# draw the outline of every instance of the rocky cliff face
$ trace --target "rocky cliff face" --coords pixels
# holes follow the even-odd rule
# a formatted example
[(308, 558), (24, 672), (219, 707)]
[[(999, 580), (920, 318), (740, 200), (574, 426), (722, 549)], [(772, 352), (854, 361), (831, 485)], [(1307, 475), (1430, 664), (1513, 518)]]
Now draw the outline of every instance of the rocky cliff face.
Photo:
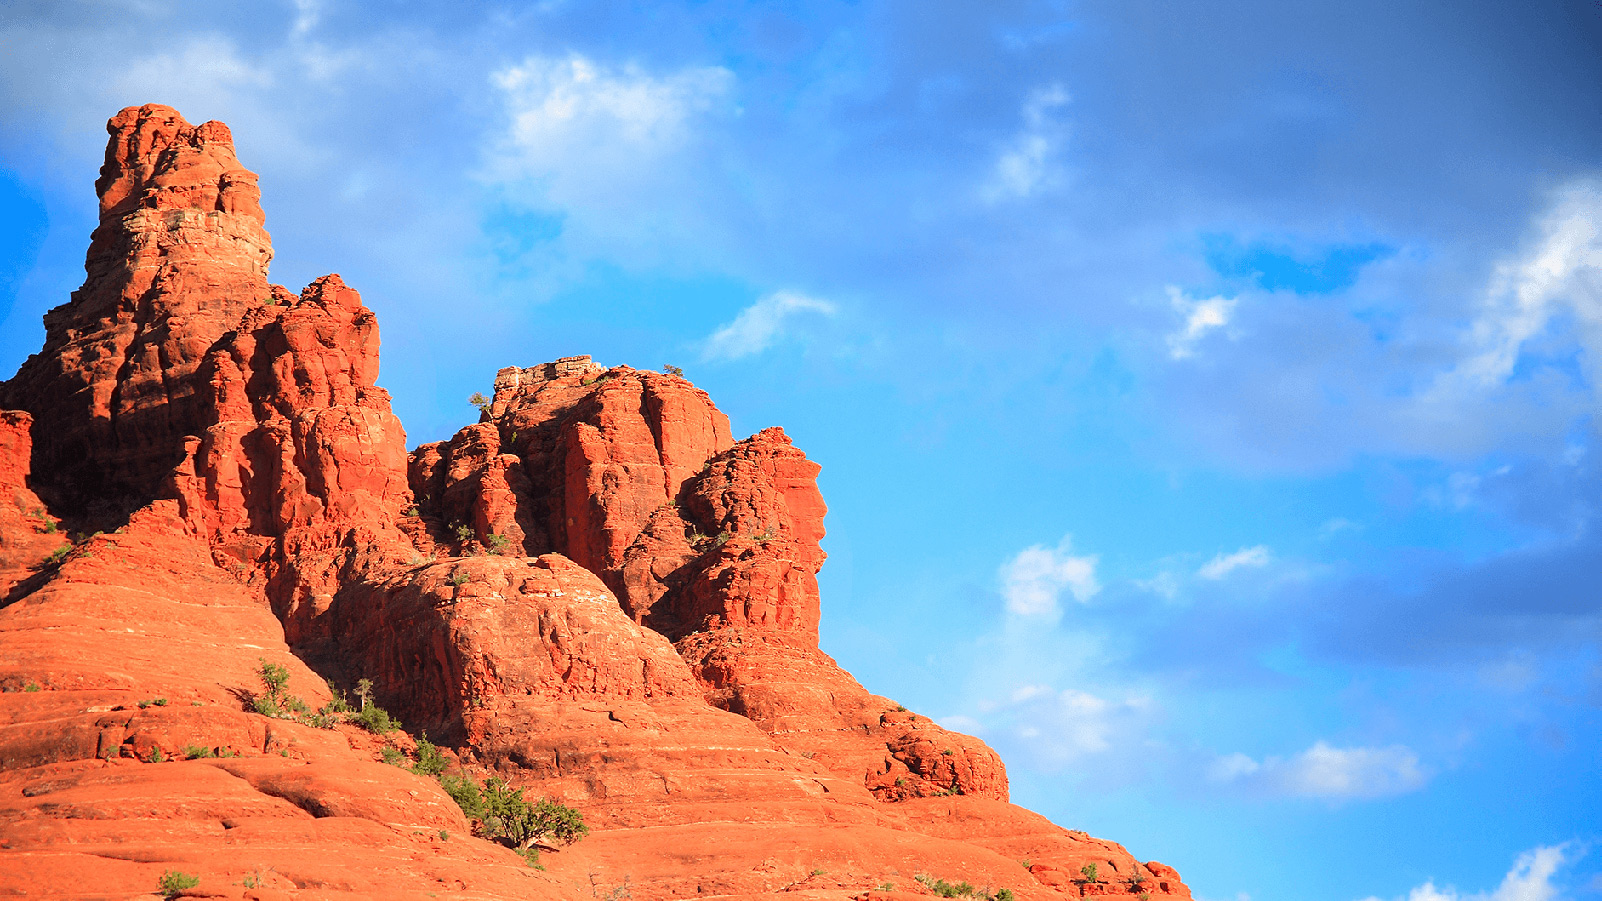
[[(171, 108), (145, 105), (114, 116), (84, 288), (47, 316), (47, 341), (0, 394), (0, 543), (0, 891), (92, 895), (149, 891), (165, 868), (199, 873), (206, 888), (248, 897), (445, 895), (672, 898), (799, 891), (830, 898), (930, 894), (918, 874), (1011, 890), (1024, 899), (1101, 894), (1189, 897), (1174, 871), (1008, 805), (1005, 769), (992, 749), (868, 692), (817, 647), (825, 505), (814, 480), (819, 469), (776, 428), (737, 441), (709, 397), (679, 376), (599, 366), (583, 356), (500, 373), (478, 423), (410, 453), (378, 377), (377, 319), (336, 275), (294, 293), (265, 280), (270, 249), (254, 185), (220, 122), (191, 126)], [(467, 774), (491, 774), (580, 808), (595, 833), (532, 870), (509, 851), (469, 835), (467, 822), (434, 781), (377, 761), (412, 746), (411, 736), (300, 724), (258, 713), (263, 664), (283, 665), (292, 692), (315, 708), (364, 679), (415, 736), (428, 732)]]

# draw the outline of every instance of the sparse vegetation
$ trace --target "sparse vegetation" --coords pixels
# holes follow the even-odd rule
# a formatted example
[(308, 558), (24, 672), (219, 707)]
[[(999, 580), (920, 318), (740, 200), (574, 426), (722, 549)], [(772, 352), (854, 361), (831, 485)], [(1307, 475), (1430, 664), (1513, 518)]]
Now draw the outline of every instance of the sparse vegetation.
[(435, 744), (429, 741), (426, 732), (416, 741), (416, 761), (411, 768), (412, 772), (424, 776), (437, 777), (441, 775), (448, 766), (448, 760)]
[(1098, 876), (1098, 865), (1093, 862), (1081, 867), (1080, 871), (1085, 882), (1090, 883), (1095, 883), (1099, 881)]
[(148, 700), (142, 700), (136, 703), (141, 710), (151, 706), (163, 707), (168, 705), (168, 701), (166, 698), (162, 697)]
[(167, 870), (161, 876), (158, 885), (158, 891), (164, 898), (171, 899), (179, 897), (189, 889), (197, 887), (201, 879), (193, 875), (174, 870)]
[(63, 545), (51, 553), (45, 560), (46, 564), (58, 564), (64, 561), (70, 553), (72, 549), (72, 545)]
[(898, 787), (905, 787), (907, 783), (906, 779), (902, 777), (897, 777), (893, 783)]
[(416, 517), (420, 516), (420, 510), (418, 506), (414, 505), (409, 507), (404, 511), (404, 515), (410, 517)]
[(878, 890), (888, 892), (894, 889), (893, 883), (889, 881), (885, 881), (878, 886)]
[(25, 692), (38, 692), (42, 690), (40, 684), (34, 681), (29, 681), (24, 686), (22, 690)]
[(374, 734), (386, 734), (399, 728), (399, 723), (390, 716), (388, 712), (374, 704), (367, 703), (355, 717), (355, 722)]
[(474, 406), (482, 413), (488, 413), (492, 402), (491, 398), (487, 397), (481, 392), (475, 392), (469, 397), (468, 402)]
[(993, 894), (975, 887), (966, 881), (953, 883), (924, 874), (918, 874), (914, 878), (932, 893), (940, 897), (948, 898), (969, 897), (983, 901), (1015, 901), (1015, 895), (1011, 889), (1003, 888), (996, 890)]
[(465, 543), (472, 541), (476, 536), (476, 532), (471, 525), (463, 523), (458, 523), (453, 528), (458, 542)]
[(682, 368), (669, 364), (667, 364), (662, 367), (662, 371), (667, 374), (682, 378), (684, 375)]
[(470, 579), (464, 571), (456, 570), (449, 576), (447, 581), (454, 587), (459, 587), (465, 584)]
[(513, 789), (501, 779), (492, 776), (481, 786), (468, 776), (452, 775), (440, 777), (440, 783), (469, 819), (476, 821), (475, 834), (520, 850), (548, 840), (563, 845), (572, 844), (587, 835), (589, 830), (579, 812), (547, 797), (531, 804), (523, 798), (521, 789)]
[(444, 829), (440, 829), (438, 834), (441, 840), (445, 841), (449, 840), (449, 835), (448, 831)]
[(405, 755), (400, 751), (393, 747), (385, 746), (380, 751), (382, 762), (399, 767), (405, 767), (407, 762)]
[(218, 756), (212, 748), (193, 745), (188, 745), (184, 750), (184, 759), (189, 760), (207, 758), (213, 758)]
[(159, 746), (154, 746), (151, 750), (148, 757), (146, 758), (148, 763), (160, 763), (166, 761), (166, 757)]
[(503, 534), (491, 533), (486, 537), (485, 544), (486, 548), (490, 554), (497, 555), (501, 555), (508, 549), (510, 542), (509, 538)]

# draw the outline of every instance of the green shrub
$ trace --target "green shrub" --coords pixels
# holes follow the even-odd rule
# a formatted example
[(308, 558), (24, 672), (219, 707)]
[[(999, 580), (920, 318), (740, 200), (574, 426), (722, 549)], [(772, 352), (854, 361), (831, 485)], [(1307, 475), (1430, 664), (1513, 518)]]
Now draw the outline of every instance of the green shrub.
[(953, 883), (924, 874), (914, 876), (917, 881), (939, 897), (951, 898), (974, 895), (976, 890), (970, 883), (964, 882)]
[(483, 413), (487, 413), (492, 402), (491, 398), (487, 397), (481, 392), (474, 392), (467, 401), (478, 409)]
[(457, 775), (440, 776), (440, 785), (456, 802), (466, 817), (477, 822), (474, 833), (483, 838), (498, 841), (516, 849), (526, 849), (535, 844), (548, 841), (563, 845), (573, 844), (590, 832), (579, 811), (547, 798), (530, 805), (523, 797), (521, 789), (513, 789), (498, 777), (491, 777), (481, 787), (469, 777)]
[(251, 709), (260, 715), (277, 718), (282, 716), (282, 711), (274, 700), (267, 696), (256, 696), (251, 701)]
[(63, 545), (50, 554), (46, 559), (46, 564), (57, 564), (63, 562), (70, 553), (72, 549), (71, 545)]
[(371, 732), (382, 735), (393, 731), (399, 727), (399, 723), (391, 718), (387, 711), (375, 705), (369, 703), (354, 717), (357, 723)]
[(337, 714), (351, 712), (351, 708), (345, 696), (344, 692), (329, 681), (328, 686), (332, 698), (322, 709), (322, 713)]
[(427, 739), (425, 732), (416, 744), (416, 762), (411, 768), (413, 772), (419, 775), (437, 777), (444, 772), (448, 764), (448, 760), (438, 748)]
[(683, 378), (684, 374), (682, 368), (669, 364), (662, 366), (663, 373)]
[(472, 526), (464, 523), (455, 525), (454, 530), (457, 540), (463, 544), (472, 540), (476, 537), (476, 532)]
[(540, 853), (538, 849), (530, 847), (531, 848), (521, 848), (515, 849), (515, 852), (524, 859), (525, 863), (532, 868), (543, 871), (545, 868), (539, 862), (539, 857)]
[(465, 584), (469, 579), (468, 575), (464, 572), (459, 570), (452, 573), (447, 581), (454, 587), (459, 587)]
[(163, 762), (167, 759), (159, 746), (157, 747), (152, 747), (150, 754), (146, 761), (152, 763), (158, 763)]
[(23, 690), (25, 692), (38, 692), (42, 690), (40, 685), (36, 682), (30, 681), (24, 685)]
[(490, 533), (486, 538), (485, 545), (489, 553), (495, 555), (501, 555), (508, 549), (510, 542), (509, 538), (504, 535), (494, 533)]
[(158, 884), (158, 891), (163, 897), (170, 899), (178, 897), (187, 890), (198, 886), (201, 881), (198, 877), (175, 870), (168, 870), (163, 873)]
[(266, 686), (269, 696), (276, 698), (286, 688), (289, 677), (289, 673), (286, 667), (266, 661), (265, 658), (259, 658), (259, 666), (256, 672)]
[(477, 783), (469, 777), (461, 775), (442, 775), (439, 780), (442, 788), (457, 804), (469, 820), (482, 820), (484, 815), (482, 794)]
[(395, 748), (386, 746), (380, 750), (382, 762), (399, 767), (404, 767), (406, 764), (406, 757), (402, 752)]
[(213, 758), (217, 756), (212, 748), (190, 745), (184, 749), (184, 758), (190, 760), (204, 758)]
[(1098, 867), (1096, 863), (1089, 863), (1081, 867), (1080, 871), (1086, 882), (1094, 883), (1098, 881)]

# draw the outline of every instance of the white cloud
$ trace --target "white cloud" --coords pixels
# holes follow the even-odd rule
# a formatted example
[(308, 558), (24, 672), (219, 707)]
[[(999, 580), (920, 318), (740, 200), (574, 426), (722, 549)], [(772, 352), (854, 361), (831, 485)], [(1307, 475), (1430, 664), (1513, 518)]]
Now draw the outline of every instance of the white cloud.
[(1006, 702), (988, 704), (987, 734), (1002, 733), (1006, 738), (1020, 743), (1023, 751), (1048, 768), (1054, 769), (1093, 755), (1103, 755), (1121, 748), (1133, 748), (1141, 742), (1142, 727), (1154, 709), (1153, 701), (1145, 695), (1132, 695), (1116, 700), (1078, 689), (1057, 690), (1045, 685), (1029, 684), (1016, 689)]
[(1193, 355), (1195, 345), (1206, 333), (1228, 325), (1238, 300), (1220, 296), (1199, 300), (1191, 298), (1176, 286), (1169, 285), (1166, 289), (1174, 308), (1184, 318), (1184, 324), (1179, 330), (1169, 335), (1168, 342), (1171, 358), (1182, 359)]
[(1070, 553), (1071, 536), (1065, 536), (1055, 549), (1037, 545), (1025, 549), (1003, 564), (1000, 571), (1003, 593), (1008, 611), (1019, 616), (1055, 618), (1060, 615), (1059, 597), (1064, 590), (1069, 591), (1077, 602), (1086, 602), (1101, 590), (1095, 575), (1098, 556), (1074, 556)]
[[(1556, 901), (1562, 896), (1558, 887), (1552, 884), (1552, 878), (1560, 867), (1574, 859), (1569, 856), (1569, 846), (1565, 844), (1556, 846), (1543, 846), (1521, 854), (1495, 891), (1461, 895), (1452, 887), (1438, 889), (1432, 880), (1411, 890), (1401, 901)], [(1382, 901), (1376, 896), (1371, 896), (1363, 901)]]
[(1319, 528), (1318, 533), (1319, 540), (1327, 540), (1343, 532), (1362, 529), (1362, 525), (1342, 517), (1336, 517), (1325, 521)]
[(1525, 254), (1499, 264), (1486, 290), (1486, 297), (1468, 336), (1471, 355), (1440, 376), (1422, 398), (1426, 403), (1453, 404), (1467, 394), (1501, 385), (1512, 375), (1524, 345), (1542, 334), (1557, 316), (1571, 315), (1579, 332), (1577, 336), (1593, 359), (1602, 351), (1602, 181), (1587, 179), (1571, 183), (1557, 193), (1551, 206), (1535, 227), (1540, 236)]
[(791, 291), (777, 291), (764, 296), (738, 314), (734, 320), (716, 330), (707, 340), (703, 352), (704, 359), (736, 359), (759, 353), (773, 344), (787, 320), (800, 313), (834, 314), (836, 308), (831, 303)]
[(1229, 555), (1219, 554), (1198, 570), (1198, 576), (1205, 579), (1220, 580), (1236, 569), (1245, 568), (1260, 568), (1270, 563), (1270, 550), (1265, 546), (1259, 545), (1254, 547), (1244, 548)]
[(1069, 93), (1060, 85), (1054, 84), (1033, 90), (1022, 107), (1023, 128), (999, 155), (990, 177), (980, 192), (990, 202), (1025, 198), (1057, 183), (1061, 179), (1051, 164), (1063, 138), (1064, 127), (1052, 117), (1052, 112), (1070, 101)]
[(1239, 785), (1275, 795), (1338, 800), (1377, 798), (1404, 794), (1421, 788), (1429, 779), (1415, 752), (1403, 746), (1336, 748), (1320, 740), (1307, 750), (1288, 758), (1270, 757), (1258, 761), (1244, 754), (1236, 753), (1217, 758), (1207, 773), (1214, 782)]
[(705, 111), (730, 91), (734, 74), (721, 67), (695, 67), (656, 77), (631, 64), (614, 70), (575, 53), (562, 60), (535, 56), (495, 74), (491, 80), (503, 93), (511, 121), (508, 138), (514, 151), (510, 161), (536, 176), (575, 166), (645, 162), (640, 157), (668, 150), (687, 139), (692, 115)]
[(319, 0), (292, 0), (296, 10), (296, 14), (291, 33), (298, 37), (304, 35), (314, 28), (319, 21), (321, 12)]

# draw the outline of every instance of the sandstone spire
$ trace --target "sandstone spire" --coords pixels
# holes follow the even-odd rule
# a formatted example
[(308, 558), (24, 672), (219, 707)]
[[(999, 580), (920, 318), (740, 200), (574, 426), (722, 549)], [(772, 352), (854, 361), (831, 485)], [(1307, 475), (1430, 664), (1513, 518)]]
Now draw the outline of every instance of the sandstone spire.
[(0, 390), (0, 407), (28, 410), (35, 418), (34, 481), (41, 494), (64, 513), (112, 518), (144, 502), (183, 453), (182, 436), (194, 432), (195, 385), (189, 378), (218, 338), (235, 328), (246, 311), (271, 296), (266, 274), (272, 251), (259, 202), (258, 178), (237, 161), (229, 129), (219, 121), (192, 126), (173, 108), (153, 104), (123, 109), (107, 123), (110, 137), (98, 182), (100, 218), (85, 260), (86, 278), (69, 302), (45, 315), (46, 342)]

